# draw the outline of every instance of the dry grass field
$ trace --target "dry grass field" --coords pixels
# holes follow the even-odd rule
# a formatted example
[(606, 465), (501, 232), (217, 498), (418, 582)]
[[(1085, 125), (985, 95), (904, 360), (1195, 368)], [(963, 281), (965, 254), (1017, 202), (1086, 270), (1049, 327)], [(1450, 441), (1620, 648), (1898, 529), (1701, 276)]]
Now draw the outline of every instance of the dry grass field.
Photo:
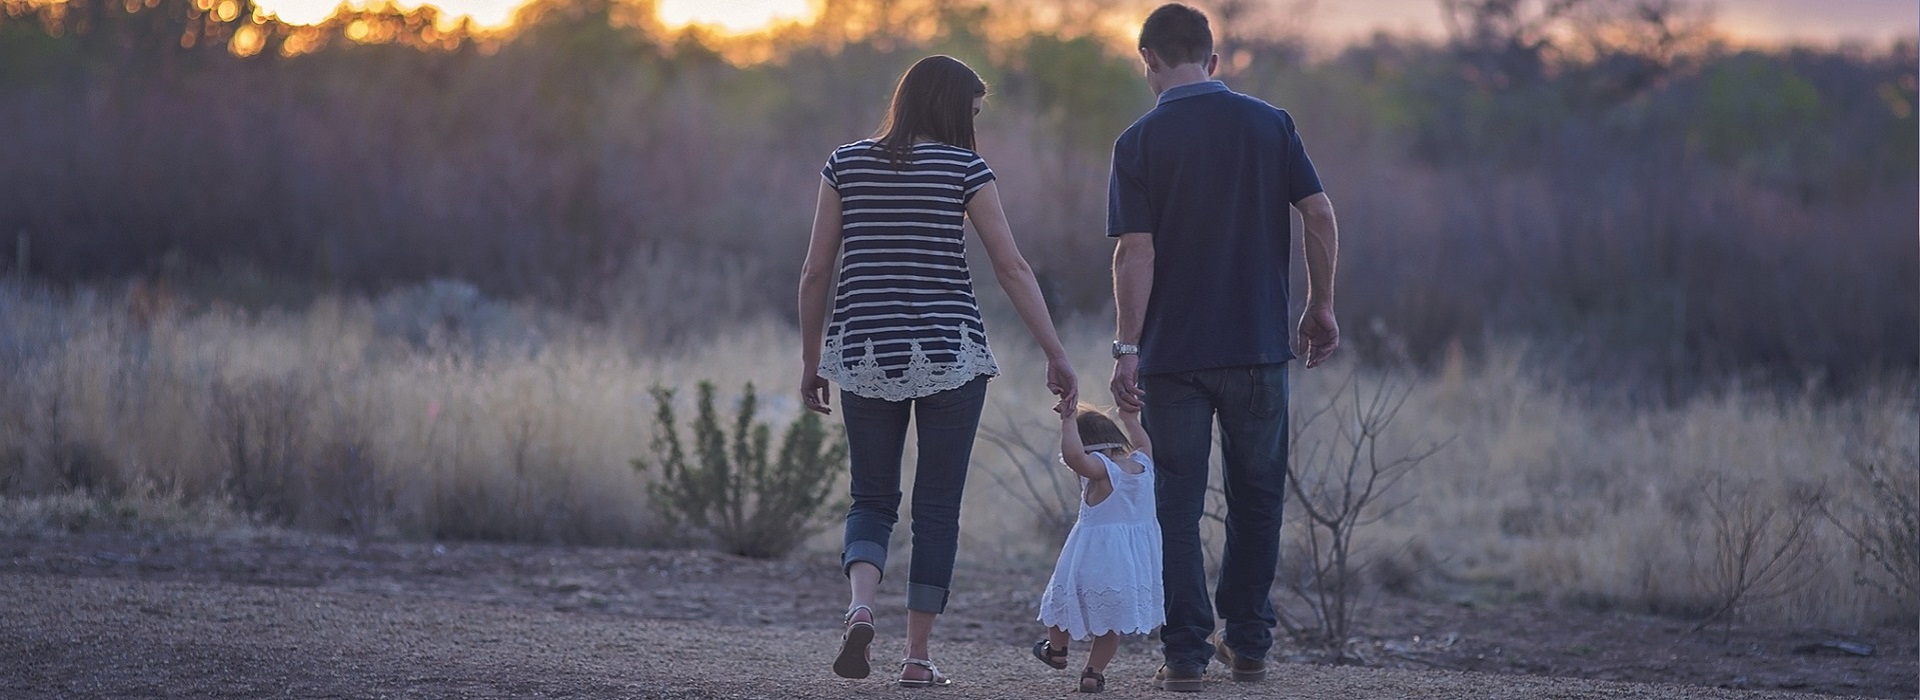
[[(749, 381), (761, 394), (761, 418), (781, 430), (795, 414), (796, 336), (784, 323), (741, 318), (727, 330), (675, 345), (641, 341), (637, 323), (585, 324), (534, 308), (488, 302), (460, 285), (441, 284), (373, 300), (324, 299), (299, 312), (254, 312), (101, 293), (58, 295), (8, 286), (0, 299), (0, 519), (12, 532), (109, 527), (219, 529), (252, 523), (381, 539), (477, 540), (654, 547), (692, 542), (646, 501), (648, 478), (629, 463), (650, 453), (654, 386), (687, 389), (703, 379), (719, 385), (724, 405)], [(1916, 384), (1911, 376), (1892, 376), (1848, 397), (1730, 384), (1676, 406), (1648, 406), (1559, 380), (1523, 343), (1496, 343), (1484, 357), (1455, 356), (1434, 372), (1357, 369), (1349, 362), (1292, 375), (1302, 456), (1331, 446), (1352, 403), (1384, 392), (1405, 401), (1373, 447), (1390, 456), (1432, 452), (1394, 485), (1355, 536), (1356, 557), (1374, 589), (1433, 598), (1496, 599), (1730, 621), (1849, 627), (1913, 623), (1916, 601), (1894, 573), (1915, 563), (1896, 545), (1886, 566), (1859, 545), (1861, 534), (1899, 532), (1901, 512), (1876, 494), (1914, 493), (1916, 475)], [(1072, 484), (1050, 460), (1051, 435), (1038, 358), (1011, 322), (993, 323), (1003, 376), (994, 382), (964, 517), (962, 556), (975, 564), (1045, 570), (1059, 540)], [(1105, 402), (1104, 321), (1066, 323), (1086, 398)], [(831, 552), (838, 540), (830, 530), (804, 547)], [(1307, 423), (1301, 419), (1331, 402), (1336, 410)]]

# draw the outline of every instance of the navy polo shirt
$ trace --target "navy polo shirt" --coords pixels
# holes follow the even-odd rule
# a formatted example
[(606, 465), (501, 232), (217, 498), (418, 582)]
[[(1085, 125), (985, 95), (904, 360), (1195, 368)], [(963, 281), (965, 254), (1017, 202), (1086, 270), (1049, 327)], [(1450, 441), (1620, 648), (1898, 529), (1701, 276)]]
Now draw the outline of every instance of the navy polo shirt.
[(1154, 278), (1141, 340), (1140, 372), (1150, 374), (1286, 362), (1294, 357), (1289, 340), (1288, 282), (1291, 248), (1291, 204), (1324, 190), (1289, 114), (1261, 100), (1232, 91), (1216, 80), (1164, 90), (1156, 106), (1133, 124), (1115, 142), (1110, 183), (1108, 237), (1145, 232), (1154, 236)]

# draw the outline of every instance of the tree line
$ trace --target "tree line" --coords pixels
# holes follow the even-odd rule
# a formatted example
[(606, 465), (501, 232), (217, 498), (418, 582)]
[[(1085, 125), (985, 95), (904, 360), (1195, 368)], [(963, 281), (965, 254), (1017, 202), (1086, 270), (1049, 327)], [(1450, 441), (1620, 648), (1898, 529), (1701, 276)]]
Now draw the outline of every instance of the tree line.
[[(540, 300), (592, 318), (622, 311), (612, 300), (635, 271), (679, 258), (733, 273), (750, 306), (785, 315), (806, 237), (819, 166), (832, 147), (870, 134), (900, 71), (926, 53), (952, 53), (979, 69), (993, 91), (980, 121), (981, 151), (1002, 178), (1013, 226), (1059, 312), (1104, 313), (1107, 302), (1105, 191), (1110, 141), (1152, 103), (1128, 49), (1098, 28), (1137, 20), (1138, 4), (964, 0), (832, 0), (820, 21), (739, 39), (662, 28), (649, 1), (536, 0), (499, 33), (446, 22), (432, 9), (343, 9), (319, 26), (290, 26), (258, 15), (250, 0), (0, 0), (0, 241), (0, 265), (61, 286), (246, 274), (297, 290), (372, 293), (441, 277), (468, 280), (494, 296)], [(1626, 379), (1668, 398), (1736, 376), (1847, 387), (1920, 365), (1916, 295), (1916, 44), (1751, 49), (1728, 44), (1705, 15), (1679, 0), (1573, 0), (1539, 5), (1498, 0), (1440, 0), (1450, 31), (1443, 41), (1386, 36), (1324, 52), (1256, 2), (1217, 2), (1224, 80), (1293, 112), (1340, 211), (1344, 238), (1341, 305), (1352, 347), (1372, 360), (1431, 363), (1494, 338), (1523, 338), (1591, 379)]]

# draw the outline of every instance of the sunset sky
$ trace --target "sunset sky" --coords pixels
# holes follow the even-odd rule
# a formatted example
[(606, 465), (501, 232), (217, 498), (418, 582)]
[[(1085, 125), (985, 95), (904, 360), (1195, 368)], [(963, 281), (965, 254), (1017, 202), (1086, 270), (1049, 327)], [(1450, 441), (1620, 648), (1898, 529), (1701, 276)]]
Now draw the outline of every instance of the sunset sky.
[[(1738, 37), (1764, 43), (1799, 41), (1869, 40), (1877, 42), (1920, 33), (1920, 10), (1912, 0), (1722, 0), (1710, 3), (1720, 27)], [(1318, 0), (1303, 25), (1317, 35), (1336, 42), (1364, 36), (1382, 30), (1403, 34), (1437, 35), (1443, 31), (1438, 0)], [(661, 18), (671, 28), (698, 22), (730, 32), (750, 32), (780, 20), (802, 20), (812, 12), (813, 0), (659, 0)], [(520, 0), (439, 0), (436, 4), (451, 13), (471, 15), (482, 26), (504, 25)], [(326, 17), (339, 0), (258, 0), (258, 5), (292, 23), (312, 23)]]

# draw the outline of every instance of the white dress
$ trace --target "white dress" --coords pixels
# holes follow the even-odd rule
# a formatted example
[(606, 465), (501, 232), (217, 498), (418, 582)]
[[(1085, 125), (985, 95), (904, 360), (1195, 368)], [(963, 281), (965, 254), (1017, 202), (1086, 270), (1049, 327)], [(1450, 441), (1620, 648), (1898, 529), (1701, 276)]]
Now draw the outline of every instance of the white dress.
[(1102, 453), (1092, 453), (1105, 466), (1114, 491), (1097, 505), (1087, 506), (1085, 496), (1089, 480), (1081, 478), (1082, 496), (1077, 520), (1065, 542), (1054, 571), (1041, 600), (1038, 620), (1047, 626), (1065, 630), (1075, 639), (1086, 639), (1106, 633), (1143, 634), (1150, 632), (1164, 621), (1161, 533), (1156, 517), (1153, 462), (1143, 453), (1135, 452), (1131, 457), (1145, 467), (1140, 474), (1128, 474)]

